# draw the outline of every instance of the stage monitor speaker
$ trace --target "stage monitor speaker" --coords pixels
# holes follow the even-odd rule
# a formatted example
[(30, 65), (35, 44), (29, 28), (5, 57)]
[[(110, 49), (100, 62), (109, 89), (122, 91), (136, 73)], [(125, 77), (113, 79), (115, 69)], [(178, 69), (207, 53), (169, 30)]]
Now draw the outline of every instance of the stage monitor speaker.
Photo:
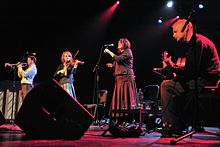
[(32, 139), (80, 139), (84, 134), (94, 120), (94, 118), (78, 101), (74, 99), (58, 84), (56, 80), (52, 79), (52, 80), (43, 83), (33, 88), (27, 95), (15, 119), (15, 123), (26, 133), (26, 137)]

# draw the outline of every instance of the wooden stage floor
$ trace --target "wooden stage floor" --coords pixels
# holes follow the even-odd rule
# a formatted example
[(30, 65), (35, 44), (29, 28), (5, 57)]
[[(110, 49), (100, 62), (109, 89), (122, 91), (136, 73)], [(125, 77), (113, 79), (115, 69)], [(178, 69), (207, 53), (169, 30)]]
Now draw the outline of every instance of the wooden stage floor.
[[(161, 138), (161, 134), (157, 132), (147, 133), (143, 136), (136, 137), (130, 138), (119, 138), (121, 137), (116, 138), (111, 135), (108, 131), (105, 136), (102, 136), (102, 134), (106, 128), (100, 128), (99, 126), (95, 126), (91, 125), (90, 127), (84, 134), (80, 139), (76, 140), (28, 140), (24, 139), (25, 135), (26, 134), (18, 131), (1, 131), (0, 136), (0, 146), (3, 147), (12, 147), (17, 146), (21, 147), (30, 146), (67, 146), (76, 147), (80, 146), (89, 147), (128, 147), (145, 146), (143, 147), (150, 146), (156, 147), (167, 146), (174, 146), (170, 144), (170, 140), (174, 138)], [(190, 139), (189, 137), (182, 140), (178, 142), (175, 146), (187, 147), (198, 146), (210, 146), (215, 147), (220, 146), (220, 137), (203, 133), (196, 133)], [(207, 130), (220, 133), (220, 130), (217, 128), (204, 128)]]

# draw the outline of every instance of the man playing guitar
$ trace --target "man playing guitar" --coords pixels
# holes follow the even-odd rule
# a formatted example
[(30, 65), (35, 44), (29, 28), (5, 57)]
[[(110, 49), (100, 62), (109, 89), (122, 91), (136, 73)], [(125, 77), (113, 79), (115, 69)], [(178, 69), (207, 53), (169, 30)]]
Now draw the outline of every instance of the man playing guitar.
[[(202, 89), (205, 85), (206, 86), (216, 85), (220, 78), (220, 66), (219, 57), (217, 51), (213, 42), (206, 37), (200, 34), (194, 33), (194, 28), (191, 22), (186, 22), (188, 21), (184, 19), (180, 19), (172, 25), (173, 32), (173, 36), (177, 42), (181, 42), (185, 43), (189, 47), (187, 50), (187, 58), (178, 59), (176, 65), (171, 61), (171, 57), (168, 57), (167, 52), (164, 52), (163, 68), (162, 72), (163, 74), (167, 72), (175, 73), (172, 79), (165, 79), (161, 84), (160, 88), (162, 111), (162, 136), (171, 136), (174, 134), (181, 135), (186, 126), (185, 118), (183, 114), (185, 114), (184, 110), (184, 106), (187, 102), (187, 96), (194, 91), (197, 87)], [(197, 84), (194, 83), (198, 80)]]
[(165, 50), (162, 54), (162, 62), (163, 68), (161, 70), (162, 73), (161, 74), (165, 75), (163, 76), (167, 78), (164, 79), (176, 78), (177, 77), (177, 73), (175, 73), (175, 71), (177, 72), (179, 71), (180, 73), (183, 69), (184, 70), (186, 63), (186, 57), (182, 58), (180, 57), (178, 58), (176, 63), (175, 64), (172, 60), (172, 56), (169, 56), (168, 58), (168, 52), (166, 51)]

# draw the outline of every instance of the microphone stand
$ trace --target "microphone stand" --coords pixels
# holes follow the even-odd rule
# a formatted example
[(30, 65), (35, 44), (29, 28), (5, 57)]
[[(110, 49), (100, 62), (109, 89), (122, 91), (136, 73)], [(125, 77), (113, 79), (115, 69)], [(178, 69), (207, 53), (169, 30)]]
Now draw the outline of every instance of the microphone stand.
[[(194, 77), (195, 85), (195, 95), (192, 100), (193, 102), (193, 111), (192, 126), (191, 131), (177, 138), (170, 141), (170, 144), (173, 145), (177, 143), (179, 141), (187, 137), (192, 137), (192, 135), (198, 132), (201, 133), (206, 133), (212, 135), (220, 136), (220, 134), (213, 132), (205, 130), (204, 128), (199, 121), (198, 117), (199, 117), (198, 111), (199, 109), (199, 104), (198, 99), (199, 101), (198, 80), (198, 75), (201, 62), (201, 56), (203, 52), (203, 50), (202, 49), (199, 56), (197, 56), (197, 53), (199, 53), (196, 49), (196, 19), (194, 18), (196, 13), (196, 9), (198, 6), (198, 4), (195, 4), (193, 9), (191, 11), (181, 31), (181, 32), (185, 32), (184, 31), (186, 27), (189, 23), (191, 20), (193, 27), (193, 34), (192, 38), (193, 43), (192, 46), (194, 59), (193, 63), (195, 75)], [(197, 63), (198, 60), (198, 65)]]
[(96, 101), (96, 110), (95, 117), (95, 121), (94, 125), (99, 125), (99, 117), (98, 119), (99, 112), (98, 108), (99, 102), (99, 96), (98, 98), (99, 94), (99, 65), (103, 55), (103, 49), (104, 49), (102, 45), (99, 55), (98, 60), (94, 68), (93, 67), (93, 72), (95, 72), (95, 79), (93, 91), (93, 105)]

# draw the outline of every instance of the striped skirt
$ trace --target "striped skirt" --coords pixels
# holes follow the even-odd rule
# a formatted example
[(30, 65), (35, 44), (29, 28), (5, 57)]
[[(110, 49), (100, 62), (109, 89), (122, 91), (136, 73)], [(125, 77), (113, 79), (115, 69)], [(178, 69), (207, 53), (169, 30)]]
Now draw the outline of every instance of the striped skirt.
[(71, 97), (72, 95), (72, 98), (76, 99), (75, 89), (74, 88), (73, 84), (67, 83), (63, 84), (61, 84), (61, 87), (68, 92)]
[[(135, 76), (131, 75), (123, 75), (121, 76), (116, 76), (115, 79), (115, 84), (114, 89), (111, 106), (111, 110), (128, 110), (137, 108), (137, 90), (135, 80)], [(112, 117), (121, 117), (125, 115), (124, 113), (112, 113)]]

